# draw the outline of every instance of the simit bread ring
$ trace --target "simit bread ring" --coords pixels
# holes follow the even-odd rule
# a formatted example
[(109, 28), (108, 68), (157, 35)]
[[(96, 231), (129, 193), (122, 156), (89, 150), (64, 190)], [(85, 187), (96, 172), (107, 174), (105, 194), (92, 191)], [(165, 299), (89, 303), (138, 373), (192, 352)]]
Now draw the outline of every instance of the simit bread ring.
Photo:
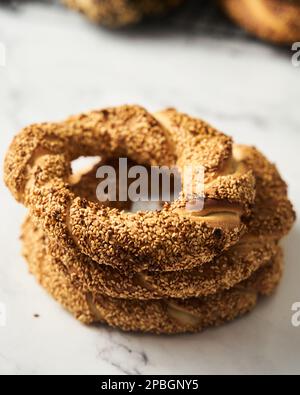
[(260, 269), (244, 282), (229, 290), (203, 298), (150, 300), (146, 301), (117, 299), (99, 294), (85, 293), (81, 292), (62, 273), (56, 270), (51, 258), (40, 243), (32, 243), (28, 233), (23, 240), (24, 246), (23, 252), (28, 262), (31, 271), (46, 290), (78, 319), (87, 324), (100, 322), (129, 331), (139, 331), (170, 334), (188, 332), (197, 332), (206, 327), (217, 325), (235, 318), (249, 311), (255, 307), (259, 295), (269, 295), (278, 284), (282, 274), (282, 255), (280, 250), (273, 261)]
[(85, 14), (90, 19), (95, 22), (111, 28), (115, 28), (137, 23), (145, 16), (153, 16), (165, 14), (166, 12), (179, 6), (184, 0), (62, 0), (66, 5)]
[[(238, 241), (245, 229), (243, 219), (254, 199), (254, 176), (242, 159), (236, 160), (231, 139), (200, 120), (169, 110), (153, 115), (139, 106), (124, 106), (74, 116), (61, 123), (48, 123), (29, 126), (16, 136), (5, 159), (5, 181), (15, 198), (30, 209), (30, 215), (37, 219), (49, 238), (68, 248), (77, 248), (97, 262), (134, 270), (170, 270), (189, 269), (209, 261)], [(183, 194), (171, 204), (166, 204), (162, 210), (155, 212), (126, 213), (76, 196), (72, 190), (69, 180), (71, 173), (70, 162), (80, 156), (96, 156), (100, 154), (105, 157), (128, 157), (141, 164), (152, 165), (178, 166), (181, 171), (186, 164), (205, 167), (205, 193), (204, 210), (188, 210), (189, 198)]]
[(300, 40), (300, 0), (221, 0), (221, 4), (227, 14), (237, 23), (253, 34), (261, 38), (275, 43), (286, 44), (290, 44)]
[[(254, 147), (238, 146), (239, 154), (243, 156), (254, 173), (256, 180), (257, 190), (255, 203), (251, 217), (248, 233), (240, 240), (238, 244), (211, 262), (193, 270), (172, 272), (152, 272), (128, 273), (103, 265), (99, 265), (86, 256), (73, 249), (64, 250), (57, 244), (51, 245), (40, 230), (34, 228), (28, 219), (24, 225), (23, 234), (29, 233), (33, 235), (35, 243), (45, 243), (47, 251), (51, 250), (52, 255), (56, 258), (57, 265), (67, 275), (71, 276), (72, 282), (76, 282), (78, 288), (86, 292), (101, 293), (114, 297), (130, 299), (150, 299), (166, 297), (186, 298), (193, 296), (206, 296), (231, 287), (247, 278), (256, 270), (271, 260), (277, 251), (277, 243), (289, 230), (294, 220), (294, 212), (287, 196), (286, 186), (275, 167), (260, 153)], [(95, 187), (86, 189), (86, 179), (95, 184), (95, 170), (89, 173), (75, 185), (76, 190), (88, 199), (93, 199), (95, 194)]]

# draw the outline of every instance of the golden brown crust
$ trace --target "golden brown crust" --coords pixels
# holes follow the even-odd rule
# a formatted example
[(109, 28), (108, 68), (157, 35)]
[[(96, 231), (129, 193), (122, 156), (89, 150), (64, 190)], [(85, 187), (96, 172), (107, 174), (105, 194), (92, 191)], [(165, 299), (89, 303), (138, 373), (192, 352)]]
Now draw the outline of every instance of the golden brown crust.
[(127, 331), (139, 331), (168, 334), (199, 331), (207, 327), (221, 324), (249, 311), (256, 305), (258, 295), (269, 295), (277, 285), (281, 277), (282, 271), (282, 253), (278, 254), (271, 263), (260, 269), (248, 280), (227, 291), (201, 298), (192, 298), (184, 300), (174, 299), (151, 300), (147, 301), (117, 299), (99, 294), (85, 293), (80, 292), (77, 287), (72, 284), (67, 277), (57, 270), (50, 257), (38, 242), (29, 247), (24, 246), (24, 254), (28, 262), (31, 271), (46, 290), (66, 308), (84, 323), (104, 322)]
[(251, 234), (257, 236), (261, 236), (278, 241), (289, 232), (296, 218), (295, 212), (287, 194), (287, 186), (277, 170), (276, 166), (272, 163), (260, 152), (255, 147), (247, 146), (239, 146), (238, 154), (239, 158), (245, 162), (248, 167), (252, 169), (256, 182), (256, 196), (251, 215), (247, 218), (247, 226)]
[(184, 0), (62, 0), (65, 4), (71, 8), (81, 12), (87, 16), (90, 19), (95, 22), (111, 28), (116, 28), (138, 23), (145, 16), (153, 16), (165, 14), (166, 12), (175, 8), (182, 4)]
[(191, 270), (164, 272), (150, 271), (134, 272), (122, 271), (106, 265), (100, 265), (92, 260), (87, 256), (73, 249), (63, 249), (57, 244), (52, 245), (41, 230), (34, 226), (28, 217), (23, 226), (22, 233), (23, 243), (29, 247), (32, 243), (42, 245), (47, 254), (52, 254), (52, 264), (67, 277), (69, 277), (79, 290), (86, 292), (99, 293), (118, 298), (147, 300), (152, 299), (160, 299), (164, 297), (183, 298), (205, 296), (213, 294), (232, 287), (238, 283), (248, 278), (257, 270), (268, 263), (278, 252), (278, 248), (276, 241), (258, 237), (248, 240), (246, 236), (234, 247), (211, 262)]
[[(48, 252), (51, 251), (57, 265), (65, 274), (70, 276), (79, 289), (88, 292), (105, 294), (114, 297), (132, 299), (150, 299), (166, 297), (186, 298), (193, 296), (206, 296), (230, 288), (249, 277), (254, 272), (271, 260), (278, 250), (277, 243), (290, 229), (295, 218), (295, 214), (287, 197), (287, 188), (275, 166), (271, 163), (255, 148), (246, 146), (235, 146), (234, 149), (238, 148), (238, 153), (254, 173), (256, 181), (256, 198), (249, 221), (248, 233), (234, 246), (211, 262), (191, 270), (185, 270), (165, 272), (159, 272), (143, 271), (138, 273), (125, 271), (112, 268), (105, 265), (100, 265), (74, 248), (65, 249), (56, 243), (51, 243), (39, 229), (34, 227), (30, 220), (25, 221), (23, 232), (24, 237), (44, 244)], [(95, 184), (95, 169), (93, 169), (80, 179), (76, 177), (77, 183), (72, 187), (82, 196), (92, 201), (95, 197), (95, 188), (89, 189), (89, 183)], [(208, 201), (209, 209), (216, 210), (215, 201)], [(280, 210), (283, 205), (289, 210)]]
[[(279, 282), (282, 274), (282, 253), (277, 243), (290, 229), (295, 219), (295, 214), (287, 196), (287, 188), (274, 165), (253, 147), (233, 145), (231, 138), (217, 131), (202, 121), (170, 109), (152, 115), (142, 108), (134, 106), (122, 106), (72, 117), (61, 123), (34, 125), (23, 130), (15, 139), (5, 159), (5, 180), (15, 197), (30, 209), (30, 215), (23, 227), (23, 253), (28, 262), (30, 269), (44, 287), (82, 322), (89, 323), (103, 322), (124, 330), (163, 333), (197, 332), (208, 326), (217, 325), (245, 313), (254, 307), (259, 295), (269, 295)], [(128, 203), (100, 204), (95, 197), (95, 167), (85, 173), (72, 174), (71, 161), (81, 156), (103, 156), (103, 164), (109, 163), (115, 166), (115, 159), (123, 155), (140, 164), (177, 166), (182, 170), (186, 164), (205, 166), (204, 208), (191, 211), (187, 209), (188, 198), (182, 194), (175, 202), (166, 204), (158, 212), (128, 213), (120, 210), (130, 208)]]
[(253, 34), (261, 38), (275, 43), (284, 44), (290, 44), (297, 41), (300, 41), (300, 4), (298, 0), (221, 0), (220, 2), (226, 12), (234, 21)]
[[(236, 160), (232, 151), (232, 142), (230, 138), (212, 128), (204, 122), (170, 110), (163, 112), (164, 123), (159, 115), (153, 116), (139, 106), (121, 106), (72, 117), (61, 123), (33, 125), (25, 129), (14, 139), (5, 161), (5, 181), (15, 197), (30, 209), (30, 215), (37, 219), (50, 239), (57, 241), (66, 248), (75, 247), (99, 263), (137, 270), (170, 270), (189, 269), (209, 261), (238, 241), (245, 228), (241, 216), (246, 213), (254, 198), (254, 178), (251, 171), (243, 164), (243, 160)], [(69, 181), (71, 173), (70, 161), (80, 156), (94, 156), (100, 154), (106, 157), (126, 156), (139, 163), (150, 165), (178, 165), (181, 169), (184, 164), (205, 166), (205, 198), (218, 200), (221, 204), (228, 201), (242, 205), (243, 211), (235, 210), (234, 214), (224, 219), (220, 213), (213, 217), (190, 214), (186, 209), (187, 198), (183, 196), (159, 211), (129, 214), (75, 196)]]

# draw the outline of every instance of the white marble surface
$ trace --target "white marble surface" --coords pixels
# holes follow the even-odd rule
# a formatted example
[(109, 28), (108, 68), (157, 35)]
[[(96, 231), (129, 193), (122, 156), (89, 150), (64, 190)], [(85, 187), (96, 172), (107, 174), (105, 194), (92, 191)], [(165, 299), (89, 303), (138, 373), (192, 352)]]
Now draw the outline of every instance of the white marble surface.
[[(109, 32), (90, 24), (77, 14), (68, 11), (54, 2), (18, 2), (16, 9), (0, 4), (0, 41), (6, 46), (6, 67), (0, 67), (0, 153), (1, 163), (11, 138), (20, 128), (32, 122), (61, 119), (70, 114), (99, 107), (124, 103), (139, 103), (153, 110), (168, 106), (173, 106), (204, 118), (235, 137), (237, 141), (257, 145), (277, 163), (290, 186), (290, 195), (298, 212), (300, 208), (300, 168), (298, 163), (300, 143), (300, 69), (292, 66), (289, 50), (279, 50), (246, 37), (222, 21), (214, 23), (214, 15), (204, 20), (192, 9), (183, 12), (182, 16), (171, 16), (163, 29), (158, 24), (116, 33)], [(298, 221), (290, 236), (283, 242), (286, 254), (286, 271), (282, 284), (274, 297), (262, 301), (253, 313), (228, 325), (196, 335), (165, 337), (126, 334), (107, 328), (88, 328), (78, 323), (46, 294), (28, 273), (24, 262), (20, 255), (19, 228), (25, 213), (22, 207), (17, 205), (1, 181), (0, 262), (0, 301), (7, 306), (7, 325), (0, 328), (0, 373), (18, 374), (47, 373), (95, 374), (222, 373), (300, 373), (300, 327), (296, 328), (291, 325), (291, 305), (300, 299), (300, 230)]]

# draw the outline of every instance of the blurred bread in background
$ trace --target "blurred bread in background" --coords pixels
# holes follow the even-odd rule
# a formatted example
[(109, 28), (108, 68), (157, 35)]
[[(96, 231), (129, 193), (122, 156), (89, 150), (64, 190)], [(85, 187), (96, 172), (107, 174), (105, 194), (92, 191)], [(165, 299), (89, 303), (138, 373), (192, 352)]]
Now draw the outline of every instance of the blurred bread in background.
[(300, 0), (220, 0), (220, 3), (226, 13), (232, 20), (251, 33), (258, 37), (277, 44), (290, 44), (300, 40)]
[(95, 22), (111, 28), (117, 28), (138, 23), (145, 17), (156, 16), (162, 15), (182, 4), (186, 0), (62, 0), (65, 4), (71, 8), (79, 11), (86, 15), (90, 19)]

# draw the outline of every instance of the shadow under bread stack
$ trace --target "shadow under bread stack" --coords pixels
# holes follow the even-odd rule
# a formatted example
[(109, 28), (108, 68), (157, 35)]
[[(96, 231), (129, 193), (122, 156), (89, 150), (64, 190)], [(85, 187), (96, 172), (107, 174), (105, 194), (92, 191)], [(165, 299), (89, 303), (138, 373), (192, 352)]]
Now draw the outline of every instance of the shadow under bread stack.
[[(50, 294), (84, 323), (105, 323), (127, 331), (139, 331), (170, 334), (174, 333), (193, 332), (231, 320), (249, 311), (255, 306), (260, 295), (270, 295), (279, 283), (282, 274), (283, 258), (278, 242), (291, 228), (296, 216), (287, 196), (287, 188), (276, 168), (256, 148), (234, 144), (232, 139), (204, 122), (171, 109), (152, 114), (138, 106), (122, 106), (74, 116), (63, 122), (32, 125), (22, 130), (15, 138), (6, 157), (5, 166), (5, 181), (16, 199), (30, 209), (22, 231), (23, 252), (31, 271)], [(72, 174), (71, 162), (81, 156), (99, 156), (105, 158), (104, 163), (114, 164), (115, 158), (126, 157), (137, 163), (149, 166), (177, 166), (182, 172), (186, 165), (204, 166), (204, 207), (198, 210), (188, 210), (189, 197), (182, 193), (174, 202), (165, 204), (161, 210), (131, 213), (127, 202), (119, 202), (113, 206), (101, 204), (95, 197), (97, 166), (83, 174)]]

